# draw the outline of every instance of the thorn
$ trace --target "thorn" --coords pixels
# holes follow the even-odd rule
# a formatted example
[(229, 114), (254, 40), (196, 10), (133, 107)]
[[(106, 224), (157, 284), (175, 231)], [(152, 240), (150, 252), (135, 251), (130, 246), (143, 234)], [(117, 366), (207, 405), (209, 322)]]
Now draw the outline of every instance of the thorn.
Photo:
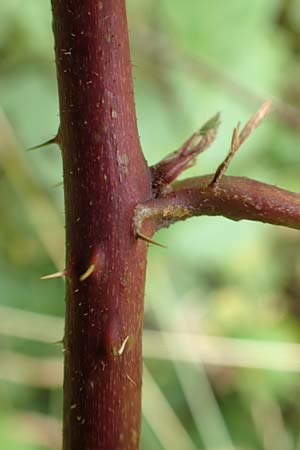
[(118, 352), (118, 355), (121, 356), (124, 351), (129, 338), (129, 335), (127, 336), (126, 337), (122, 343), (122, 344)]
[(59, 145), (60, 143), (60, 128), (59, 128), (57, 133), (56, 136), (55, 136), (47, 141), (41, 144), (31, 147), (25, 150), (29, 151), (39, 149), (48, 146), (52, 144), (56, 144)]
[(41, 280), (45, 280), (57, 278), (64, 278), (65, 276), (65, 271), (60, 271), (55, 273), (54, 273), (42, 276), (43, 277), (40, 277)]
[(95, 264), (91, 264), (88, 268), (79, 278), (79, 279), (81, 282), (85, 280), (94, 272), (95, 268)]
[(126, 378), (135, 386), (136, 386), (136, 382), (126, 373)]
[(143, 240), (148, 243), (158, 246), (162, 248), (166, 248), (168, 247), (164, 245), (155, 241), (143, 234), (139, 232), (136, 232), (136, 234), (137, 238)]
[(58, 143), (56, 139), (57, 139), (56, 135), (54, 138), (52, 138), (49, 140), (41, 144), (31, 147), (25, 150), (29, 151), (39, 149), (45, 147), (49, 145)]
[(112, 352), (113, 356), (118, 357), (122, 355), (125, 349), (127, 343), (130, 336), (128, 334), (124, 340), (121, 345), (120, 349), (118, 350), (114, 347), (112, 348)]

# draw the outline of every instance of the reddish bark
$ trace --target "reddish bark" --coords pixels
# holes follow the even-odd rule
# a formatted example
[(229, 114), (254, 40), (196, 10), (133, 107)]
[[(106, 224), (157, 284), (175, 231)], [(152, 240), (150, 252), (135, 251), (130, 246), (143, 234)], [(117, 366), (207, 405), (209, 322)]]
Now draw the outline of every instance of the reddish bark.
[(267, 184), (243, 177), (223, 176), (216, 188), (212, 187), (211, 183), (215, 175), (209, 175), (182, 180), (171, 186), (168, 193), (155, 199), (151, 199), (143, 204), (137, 206), (135, 214), (135, 222), (136, 232), (143, 234), (144, 226), (149, 227), (149, 223), (156, 230), (167, 227), (176, 222), (195, 216), (223, 216), (236, 221), (245, 219), (283, 226), (300, 230), (300, 194), (292, 192)]
[(132, 224), (134, 206), (150, 198), (150, 181), (149, 172), (140, 148), (136, 124), (125, 8), (124, 0), (52, 0), (61, 121), (60, 130), (60, 141), (63, 157), (66, 217), (66, 272), (67, 276), (64, 395), (64, 450), (138, 450), (141, 407), (141, 373), (142, 369), (141, 338), (143, 318), (143, 299), (146, 259), (146, 244), (135, 239)]

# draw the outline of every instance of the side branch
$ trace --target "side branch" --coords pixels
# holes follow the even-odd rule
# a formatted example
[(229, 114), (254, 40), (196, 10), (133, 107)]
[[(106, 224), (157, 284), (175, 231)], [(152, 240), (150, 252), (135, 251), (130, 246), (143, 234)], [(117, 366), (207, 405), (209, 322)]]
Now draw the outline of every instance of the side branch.
[(219, 182), (217, 191), (210, 186), (214, 175), (207, 175), (188, 179), (173, 184), (171, 192), (156, 199), (150, 200), (136, 207), (135, 218), (135, 230), (137, 235), (143, 232), (144, 226), (151, 224), (155, 230), (169, 226), (174, 223), (195, 216), (223, 216), (236, 221), (246, 219), (300, 230), (300, 195), (277, 187), (243, 177), (223, 176)]
[(220, 114), (218, 113), (209, 120), (197, 131), (178, 149), (150, 168), (152, 181), (152, 188), (154, 196), (157, 197), (163, 192), (169, 189), (169, 185), (184, 171), (194, 165), (195, 162), (198, 155), (210, 147), (215, 140), (220, 123)]

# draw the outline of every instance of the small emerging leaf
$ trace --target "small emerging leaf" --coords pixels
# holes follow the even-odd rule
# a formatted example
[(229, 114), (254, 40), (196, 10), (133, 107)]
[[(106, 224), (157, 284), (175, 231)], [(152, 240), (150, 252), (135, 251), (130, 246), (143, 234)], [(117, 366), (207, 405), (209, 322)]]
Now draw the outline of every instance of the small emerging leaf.
[(210, 119), (200, 128), (199, 133), (200, 135), (204, 136), (207, 132), (211, 130), (219, 127), (220, 123), (220, 114), (219, 112)]

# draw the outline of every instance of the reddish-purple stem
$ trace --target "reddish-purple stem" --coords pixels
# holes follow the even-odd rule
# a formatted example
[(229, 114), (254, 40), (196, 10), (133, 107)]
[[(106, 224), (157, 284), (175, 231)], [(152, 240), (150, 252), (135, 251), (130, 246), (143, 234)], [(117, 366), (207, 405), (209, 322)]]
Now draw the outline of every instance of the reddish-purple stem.
[(146, 263), (146, 244), (135, 239), (132, 223), (134, 207), (149, 198), (151, 193), (149, 172), (140, 147), (136, 125), (125, 7), (125, 0), (52, 0), (54, 33), (60, 106), (60, 141), (63, 157), (66, 217), (66, 273), (67, 277), (64, 394), (64, 450), (138, 450), (139, 444), (141, 409), (141, 391), (142, 369), (141, 337), (143, 321), (143, 299)]
[(170, 192), (158, 198), (150, 200), (136, 207), (135, 220), (137, 232), (143, 233), (143, 226), (151, 224), (156, 230), (193, 216), (199, 216), (203, 215), (214, 216), (220, 215), (237, 221), (244, 219), (277, 225), (281, 225), (289, 228), (300, 229), (300, 194), (292, 192), (270, 185), (243, 177), (223, 176), (216, 187), (210, 185), (214, 175), (207, 175), (188, 179), (175, 183)]

